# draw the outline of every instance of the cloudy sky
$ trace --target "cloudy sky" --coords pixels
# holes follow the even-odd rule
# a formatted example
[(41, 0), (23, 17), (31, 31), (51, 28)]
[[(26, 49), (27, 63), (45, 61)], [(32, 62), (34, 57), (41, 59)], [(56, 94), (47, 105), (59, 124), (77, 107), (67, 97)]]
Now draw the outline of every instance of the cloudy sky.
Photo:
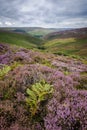
[(0, 0), (0, 24), (1, 28), (3, 26), (9, 27), (16, 26), (26, 26), (33, 27), (31, 26), (38, 27), (55, 27), (59, 28), (59, 27), (63, 28), (68, 27), (87, 27), (87, 0)]

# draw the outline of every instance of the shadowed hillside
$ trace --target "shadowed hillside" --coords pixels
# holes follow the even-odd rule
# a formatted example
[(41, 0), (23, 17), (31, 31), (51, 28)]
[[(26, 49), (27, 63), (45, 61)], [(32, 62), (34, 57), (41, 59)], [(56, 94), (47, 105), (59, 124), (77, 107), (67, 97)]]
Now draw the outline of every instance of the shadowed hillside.
[(82, 38), (86, 37), (87, 39), (87, 28), (82, 28), (78, 29), (74, 29), (62, 31), (50, 33), (44, 37), (44, 39), (49, 40), (57, 39), (60, 38), (58, 39), (63, 38), (71, 38), (71, 37), (75, 38), (79, 38), (84, 37)]

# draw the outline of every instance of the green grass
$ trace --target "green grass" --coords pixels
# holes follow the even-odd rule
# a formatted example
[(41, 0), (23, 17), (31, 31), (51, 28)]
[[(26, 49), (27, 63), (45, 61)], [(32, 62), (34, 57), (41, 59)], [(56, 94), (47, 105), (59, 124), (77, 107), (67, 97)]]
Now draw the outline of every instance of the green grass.
[(26, 34), (22, 34), (14, 33), (6, 31), (0, 31), (0, 42), (3, 43), (7, 43), (15, 45), (20, 46), (27, 48), (37, 48), (37, 46), (43, 41), (39, 39)]
[(87, 54), (87, 38), (80, 38), (82, 39), (78, 38), (80, 39), (72, 38), (66, 38), (64, 39), (56, 39), (48, 41), (44, 43), (44, 47), (46, 48), (46, 51), (50, 52), (51, 50), (51, 52), (56, 54), (60, 52), (68, 55), (72, 55), (75, 54), (73, 55), (85, 56), (86, 58)]

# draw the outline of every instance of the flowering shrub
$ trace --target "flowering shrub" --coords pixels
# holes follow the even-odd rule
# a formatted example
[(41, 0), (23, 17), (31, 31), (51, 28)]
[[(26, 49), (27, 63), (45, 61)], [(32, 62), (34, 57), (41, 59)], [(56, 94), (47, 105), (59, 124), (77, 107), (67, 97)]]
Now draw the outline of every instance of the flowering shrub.
[[(68, 57), (60, 56), (56, 56), (52, 54), (46, 54), (39, 52), (35, 52), (27, 49), (14, 47), (10, 47), (9, 45), (5, 44), (0, 44), (0, 130), (87, 130), (87, 65), (82, 63), (80, 59), (79, 60)], [(52, 88), (54, 90), (52, 96), (52, 98), (50, 98), (50, 93), (52, 92)], [(46, 82), (44, 83), (40, 82), (43, 78)], [(31, 114), (34, 115), (32, 120), (31, 119)], [(27, 106), (25, 101), (27, 101)], [(27, 94), (26, 92), (27, 89)]]
[(0, 43), (0, 54), (5, 53), (5, 52), (10, 50), (10, 46), (9, 45)]
[(67, 129), (72, 130), (86, 130), (87, 128), (87, 119), (86, 121), (87, 113), (87, 103), (86, 99), (87, 97), (87, 93), (83, 93), (75, 91), (71, 92), (71, 90), (68, 94), (68, 95), (64, 102), (61, 105), (60, 102), (56, 99), (58, 98), (54, 98), (48, 103), (47, 107), (48, 113), (44, 120), (45, 122), (45, 124), (46, 130), (69, 130)]

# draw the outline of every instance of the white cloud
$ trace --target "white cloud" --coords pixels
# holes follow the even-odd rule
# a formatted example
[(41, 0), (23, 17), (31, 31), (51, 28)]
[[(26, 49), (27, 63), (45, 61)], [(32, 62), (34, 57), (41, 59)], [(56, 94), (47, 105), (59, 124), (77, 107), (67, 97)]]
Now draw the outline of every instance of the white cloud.
[(11, 26), (15, 24), (14, 22), (6, 21), (5, 24), (7, 26)]
[(8, 21), (7, 22), (6, 20), (5, 25), (10, 26), (12, 25), (12, 23)]
[(0, 22), (0, 27), (2, 24), (2, 22)]

